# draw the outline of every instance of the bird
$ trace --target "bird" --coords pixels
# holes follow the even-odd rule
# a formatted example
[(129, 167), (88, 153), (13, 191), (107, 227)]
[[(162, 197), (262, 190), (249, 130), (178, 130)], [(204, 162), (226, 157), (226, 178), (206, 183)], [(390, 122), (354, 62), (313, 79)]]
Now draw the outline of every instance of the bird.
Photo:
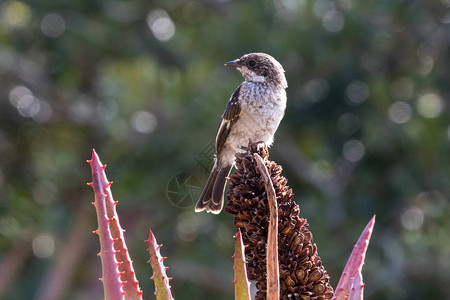
[(248, 144), (249, 140), (256, 142), (264, 142), (268, 147), (272, 145), (275, 133), (285, 113), (287, 98), (285, 90), (288, 86), (283, 67), (276, 59), (266, 53), (248, 53), (237, 59), (225, 63), (225, 66), (235, 68), (244, 76), (244, 81), (239, 85), (231, 96), (222, 115), (215, 142), (216, 153), (213, 167), (206, 184), (195, 206), (195, 212), (206, 211), (217, 215), (223, 208), (226, 180), (234, 164), (236, 152), (242, 152)]

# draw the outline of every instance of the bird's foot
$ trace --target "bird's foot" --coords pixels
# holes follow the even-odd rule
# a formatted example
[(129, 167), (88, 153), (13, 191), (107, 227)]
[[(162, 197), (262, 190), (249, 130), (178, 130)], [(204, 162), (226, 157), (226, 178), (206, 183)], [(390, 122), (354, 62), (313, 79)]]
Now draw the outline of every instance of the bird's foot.
[(257, 144), (257, 149), (258, 151), (263, 148), (267, 146), (265, 142), (263, 141), (258, 141)]

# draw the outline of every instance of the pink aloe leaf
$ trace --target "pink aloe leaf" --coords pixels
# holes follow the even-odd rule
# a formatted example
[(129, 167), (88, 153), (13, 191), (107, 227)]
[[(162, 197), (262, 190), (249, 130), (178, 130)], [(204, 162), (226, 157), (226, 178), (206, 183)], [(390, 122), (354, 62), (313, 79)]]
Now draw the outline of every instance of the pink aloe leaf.
[(245, 248), (243, 244), (241, 232), (239, 228), (234, 238), (235, 242), (235, 251), (233, 256), (234, 262), (234, 274), (235, 280), (234, 278), (235, 290), (235, 300), (250, 300), (250, 285), (248, 281), (246, 269), (245, 252)]
[(91, 163), (91, 167), (93, 163), (97, 163), (97, 169), (99, 172), (98, 177), (104, 189), (106, 211), (109, 219), (109, 227), (112, 237), (115, 241), (114, 245), (116, 252), (116, 258), (119, 263), (119, 271), (121, 274), (121, 280), (123, 284), (123, 290), (125, 293), (125, 300), (142, 300), (142, 292), (139, 286), (139, 283), (136, 277), (131, 258), (128, 251), (124, 235), (124, 231), (121, 227), (119, 217), (116, 210), (117, 201), (114, 201), (111, 189), (112, 182), (109, 182), (104, 171), (107, 165), (102, 165), (97, 154), (93, 150), (93, 157)]
[(348, 300), (362, 300), (363, 298), (364, 283), (363, 282), (361, 270), (359, 270), (354, 278)]
[[(121, 279), (124, 284), (123, 287), (125, 294), (125, 300), (141, 300), (143, 293), (140, 288), (139, 283), (136, 277), (131, 258), (128, 251), (123, 234), (124, 230), (121, 229), (118, 216), (116, 216), (111, 219), (110, 226), (113, 238), (116, 240), (115, 245), (116, 253), (116, 257), (119, 262), (122, 262), (119, 267), (119, 271), (121, 272)], [(112, 206), (115, 214), (115, 206)]]
[(167, 277), (166, 273), (167, 267), (164, 266), (163, 261), (167, 258), (160, 255), (160, 249), (162, 245), (158, 245), (156, 240), (151, 230), (149, 231), (149, 237), (146, 241), (148, 245), (148, 249), (150, 256), (149, 262), (153, 270), (153, 274), (151, 278), (154, 280), (155, 288), (155, 294), (157, 300), (173, 300), (170, 288), (169, 281), (172, 279)]
[(120, 300), (124, 299), (123, 283), (120, 278), (121, 275), (118, 268), (119, 263), (116, 259), (114, 245), (115, 240), (113, 239), (109, 225), (110, 223), (110, 219), (107, 214), (106, 202), (108, 194), (109, 184), (104, 173), (104, 168), (101, 163), (97, 154), (93, 150), (92, 158), (89, 162), (91, 166), (93, 182), (88, 184), (94, 188), (95, 200), (94, 205), (96, 209), (98, 226), (98, 229), (94, 231), (99, 237), (101, 249), (99, 255), (101, 257), (102, 267), (102, 276), (101, 280), (103, 283), (105, 300)]
[(375, 214), (365, 228), (354, 247), (354, 248), (348, 260), (335, 291), (335, 293), (332, 299), (341, 300), (348, 299), (354, 278), (358, 272), (361, 272), (364, 262), (365, 256), (369, 243), (372, 232), (374, 227), (375, 221)]

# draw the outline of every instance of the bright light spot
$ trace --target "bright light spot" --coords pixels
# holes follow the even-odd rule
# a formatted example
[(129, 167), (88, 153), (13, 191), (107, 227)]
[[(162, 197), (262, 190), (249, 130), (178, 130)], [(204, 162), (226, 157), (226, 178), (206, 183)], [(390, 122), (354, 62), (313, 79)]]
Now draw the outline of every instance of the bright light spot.
[(132, 115), (131, 120), (131, 125), (133, 129), (141, 133), (147, 134), (151, 133), (155, 130), (157, 125), (157, 121), (156, 117), (152, 114), (148, 112), (144, 111), (137, 111)]
[(152, 32), (156, 39), (163, 41), (167, 41), (171, 39), (175, 33), (175, 25), (167, 13), (167, 12), (161, 9), (155, 9), (148, 14), (147, 19), (147, 23)]
[(313, 5), (313, 10), (316, 16), (322, 19), (323, 18), (324, 18), (326, 14), (334, 10), (335, 9), (335, 5), (333, 1), (325, 0), (316, 0)]
[(339, 118), (337, 124), (338, 131), (346, 135), (351, 135), (357, 131), (360, 127), (360, 122), (359, 118), (355, 114), (349, 113), (343, 113)]
[(9, 94), (9, 100), (12, 105), (17, 108), (19, 100), (26, 97), (33, 97), (32, 91), (23, 86), (16, 86), (12, 88)]
[(51, 106), (46, 102), (44, 101), (40, 101), (40, 108), (37, 114), (33, 115), (32, 117), (35, 121), (40, 123), (44, 123), (50, 120), (50, 119), (53, 114), (53, 110)]
[(343, 14), (337, 11), (332, 11), (330, 12), (329, 12), (323, 17), (322, 22), (323, 27), (329, 32), (332, 33), (336, 33), (342, 30), (344, 26), (344, 19)]
[(361, 81), (354, 81), (347, 86), (346, 90), (346, 94), (351, 103), (354, 104), (358, 105), (363, 103), (367, 98), (369, 94), (369, 90), (368, 85)]
[(34, 255), (39, 258), (47, 258), (53, 255), (55, 250), (55, 242), (53, 237), (47, 234), (42, 234), (35, 237), (32, 242), (32, 246)]
[(440, 96), (434, 93), (428, 93), (419, 97), (417, 104), (417, 109), (419, 114), (426, 118), (434, 118), (439, 116), (443, 111), (444, 107), (444, 103)]
[(365, 153), (365, 147), (363, 143), (357, 140), (348, 140), (343, 146), (342, 152), (345, 159), (351, 162), (356, 162), (360, 160), (361, 160)]
[(45, 16), (44, 17), (41, 22), (41, 30), (43, 34), (51, 38), (55, 38), (60, 36), (65, 30), (66, 26), (65, 22), (62, 16), (58, 14), (54, 13), (52, 13)]
[(0, 8), (0, 22), (11, 28), (17, 28), (24, 27), (30, 22), (32, 15), (32, 11), (28, 5), (20, 1), (8, 1), (3, 4)]
[(410, 105), (408, 103), (400, 101), (397, 101), (390, 106), (388, 111), (389, 119), (394, 123), (401, 124), (405, 123), (409, 121), (412, 115), (412, 109)]
[(319, 79), (315, 79), (311, 80), (304, 85), (302, 89), (302, 94), (305, 99), (309, 102), (318, 102), (324, 99), (328, 94), (329, 90), (329, 86), (327, 82), (325, 80), (318, 78)]
[(415, 230), (421, 227), (424, 221), (424, 215), (422, 210), (418, 208), (414, 207), (411, 207), (406, 210), (401, 216), (401, 222), (404, 228), (408, 230)]
[(24, 117), (28, 117), (28, 118), (36, 116), (39, 113), (40, 109), (40, 102), (37, 98), (32, 95), (28, 95), (23, 97), (22, 97), (18, 100), (17, 105), (16, 107), (20, 115)]
[(16, 86), (11, 89), (9, 96), (9, 100), (12, 105), (17, 108), (18, 112), (25, 117), (32, 118), (36, 121), (41, 123), (45, 122), (49, 120), (52, 114), (52, 109), (48, 103), (37, 99), (29, 89), (23, 86)]

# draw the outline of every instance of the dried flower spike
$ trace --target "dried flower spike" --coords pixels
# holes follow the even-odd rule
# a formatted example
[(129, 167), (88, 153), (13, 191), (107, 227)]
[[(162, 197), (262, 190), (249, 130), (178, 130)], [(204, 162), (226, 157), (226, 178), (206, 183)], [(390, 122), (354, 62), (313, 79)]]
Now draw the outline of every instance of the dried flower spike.
[(265, 188), (256, 164), (253, 154), (256, 153), (261, 156), (270, 175), (277, 199), (278, 209), (278, 247), (280, 282), (280, 299), (330, 299), (333, 295), (333, 290), (329, 283), (329, 277), (317, 252), (317, 247), (313, 242), (313, 238), (306, 220), (299, 217), (299, 206), (292, 200), (293, 194), (291, 189), (286, 185), (287, 179), (281, 175), (282, 167), (273, 162), (268, 160), (268, 151), (266, 145), (250, 142), (247, 153), (236, 153), (236, 164), (237, 172), (229, 178), (230, 186), (227, 194), (229, 201), (226, 208), (228, 212), (235, 215), (234, 225), (241, 230), (243, 240), (246, 245), (247, 270), (249, 280), (256, 281), (257, 292), (255, 300), (266, 299), (266, 247), (268, 230), (269, 210)]

